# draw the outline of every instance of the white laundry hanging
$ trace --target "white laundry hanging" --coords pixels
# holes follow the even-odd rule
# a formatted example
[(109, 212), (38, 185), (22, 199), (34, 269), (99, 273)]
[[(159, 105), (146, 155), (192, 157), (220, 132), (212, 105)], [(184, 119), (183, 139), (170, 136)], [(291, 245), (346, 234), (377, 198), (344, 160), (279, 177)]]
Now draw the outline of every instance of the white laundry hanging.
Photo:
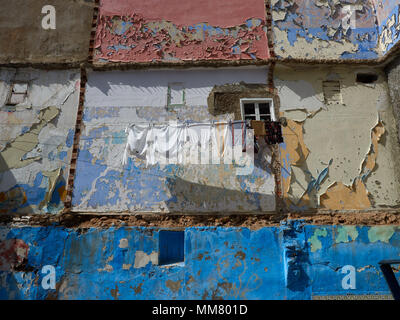
[(127, 164), (128, 160), (128, 155), (131, 154), (141, 159), (145, 159), (148, 145), (148, 131), (150, 130), (150, 126), (145, 124), (138, 124), (128, 128), (126, 128), (125, 132), (128, 133), (127, 142), (123, 158), (123, 165)]
[(234, 122), (206, 123), (189, 123), (147, 124), (135, 124), (127, 128), (128, 137), (123, 159), (123, 165), (127, 164), (129, 155), (142, 159), (146, 159), (146, 165), (153, 165), (157, 163), (164, 164), (208, 164), (210, 159), (210, 147), (211, 149), (211, 163), (218, 165), (223, 157), (225, 163), (231, 163), (232, 159), (232, 147), (239, 145), (242, 149), (243, 133), (245, 129), (245, 122), (241, 121)]

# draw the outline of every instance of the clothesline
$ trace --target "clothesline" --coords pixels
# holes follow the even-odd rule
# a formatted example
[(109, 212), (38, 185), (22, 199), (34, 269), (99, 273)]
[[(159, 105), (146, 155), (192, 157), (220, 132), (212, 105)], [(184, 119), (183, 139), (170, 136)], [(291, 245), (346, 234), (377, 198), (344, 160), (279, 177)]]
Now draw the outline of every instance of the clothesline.
[[(233, 147), (245, 139), (246, 125), (247, 121), (239, 121), (230, 120), (226, 121), (215, 121), (188, 123), (174, 123), (156, 124), (152, 125), (148, 123), (144, 125), (132, 125), (126, 128), (126, 133), (128, 133), (127, 142), (123, 159), (123, 164), (127, 164), (128, 155), (133, 155), (139, 158), (145, 158), (148, 164), (154, 165), (157, 162), (163, 161), (167, 154), (169, 159), (177, 159), (178, 163), (183, 162), (185, 157), (198, 156), (197, 152), (192, 149), (198, 146), (205, 148), (211, 144), (216, 152), (221, 156), (227, 153), (227, 146), (230, 145)], [(241, 151), (244, 143), (240, 143)]]
[(139, 124), (134, 122), (124, 130), (128, 134), (127, 141), (122, 163), (127, 164), (129, 155), (133, 155), (138, 158), (146, 159), (146, 163), (152, 165), (158, 162), (165, 162), (167, 158), (176, 160), (180, 163), (186, 161), (185, 158), (192, 158), (192, 163), (197, 163), (199, 154), (197, 148), (200, 147), (203, 154), (204, 161), (208, 161), (208, 148), (211, 144), (213, 154), (217, 154), (217, 157), (226, 158), (226, 161), (232, 161), (231, 156), (235, 149), (239, 157), (249, 147), (246, 143), (248, 128), (253, 128), (255, 135), (250, 143), (254, 142), (254, 146), (258, 153), (258, 146), (255, 136), (264, 136), (266, 144), (274, 144), (283, 142), (281, 126), (279, 122), (267, 121), (241, 120), (229, 120), (225, 121), (191, 122), (187, 121), (179, 123), (170, 121), (163, 124), (146, 122)]
[(179, 126), (191, 126), (218, 125), (227, 124), (229, 125), (239, 123), (250, 123), (250, 120), (230, 120), (220, 121), (196, 122), (189, 120), (181, 121), (175, 120), (171, 120), (169, 121), (157, 122), (139, 121), (135, 121), (130, 123), (127, 127), (127, 129), (128, 129), (138, 124), (148, 125), (152, 127), (159, 126), (163, 126), (167, 125), (171, 126), (171, 124), (176, 124), (177, 128)]

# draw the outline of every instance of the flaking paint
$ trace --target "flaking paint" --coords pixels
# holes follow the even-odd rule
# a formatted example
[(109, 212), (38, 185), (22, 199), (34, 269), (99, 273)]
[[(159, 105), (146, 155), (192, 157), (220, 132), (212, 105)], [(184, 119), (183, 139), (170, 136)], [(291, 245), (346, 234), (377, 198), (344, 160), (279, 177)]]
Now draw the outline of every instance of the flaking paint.
[[(0, 211), (8, 213), (57, 213), (62, 211), (64, 207), (63, 201), (65, 197), (66, 181), (69, 171), (69, 166), (79, 93), (79, 71), (75, 70), (55, 71), (48, 71), (25, 68), (18, 69), (12, 68), (0, 70), (0, 120), (2, 124), (0, 129), (2, 140), (0, 144)], [(25, 100), (20, 104), (13, 106), (7, 105), (7, 99), (12, 81), (28, 82), (28, 91)]]
[[(97, 26), (95, 48), (95, 59), (97, 63), (118, 62), (145, 62), (166, 61), (173, 62), (185, 60), (193, 61), (200, 60), (214, 60), (269, 59), (269, 54), (267, 42), (264, 4), (263, 0), (253, 0), (245, 4), (237, 0), (233, 3), (225, 0), (212, 1), (204, 0), (200, 3), (188, 2), (184, 4), (175, 0), (164, 1), (160, 4), (157, 0), (144, 3), (135, 0), (125, 1), (103, 0), (100, 4), (100, 16)], [(178, 14), (184, 10), (185, 14)]]
[[(299, 91), (303, 82), (308, 83), (303, 95), (292, 94), (281, 98), (285, 103), (285, 110), (281, 111), (281, 117), (287, 118), (287, 126), (282, 127), (285, 143), (280, 146), (283, 198), (288, 209), (299, 211), (314, 208), (321, 208), (331, 210), (363, 210), (374, 207), (385, 206), (395, 206), (398, 202), (399, 191), (397, 187), (398, 175), (395, 167), (398, 145), (396, 141), (396, 127), (392, 115), (393, 109), (389, 100), (380, 97), (387, 96), (388, 88), (381, 73), (375, 69), (369, 71), (380, 75), (378, 81), (372, 84), (355, 83), (356, 72), (366, 72), (364, 68), (356, 68), (345, 72), (338, 68), (333, 69), (325, 68), (304, 69), (280, 67), (275, 72), (278, 82), (278, 92), (294, 92), (294, 88)], [(323, 101), (322, 81), (334, 79), (340, 82), (342, 103), (328, 104)], [(318, 105), (310, 103), (309, 108), (304, 104), (304, 100), (319, 101)], [(300, 77), (302, 82), (294, 82)], [(312, 187), (318, 181), (317, 188)], [(288, 89), (284, 89), (287, 81)], [(363, 121), (353, 121), (357, 118)]]
[[(295, 299), (312, 299), (316, 296), (337, 295), (343, 297), (347, 295), (390, 295), (389, 290), (377, 263), (381, 260), (399, 256), (399, 230), (390, 226), (380, 226), (380, 242), (370, 235), (376, 232), (373, 226), (354, 226), (351, 232), (358, 233), (358, 237), (348, 242), (337, 242), (338, 226), (313, 226), (295, 220), (276, 227), (265, 227), (258, 230), (250, 230), (245, 228), (205, 227), (185, 228), (185, 264), (166, 267), (149, 263), (140, 268), (127, 268), (138, 251), (147, 253), (158, 252), (158, 229), (130, 227), (80, 230), (52, 226), (42, 227), (0, 228), (0, 260), (8, 249), (16, 259), (10, 262), (18, 268), (16, 270), (9, 264), (0, 268), (0, 299), (114, 299), (208, 299), (224, 299), (228, 300), (247, 299), (270, 299), (274, 300)], [(56, 271), (56, 289), (44, 290), (40, 284), (44, 275), (40, 272), (42, 267), (49, 264), (54, 266)], [(343, 275), (340, 270), (347, 265), (353, 265), (356, 271), (356, 289), (343, 289), (342, 284)], [(129, 239), (130, 247), (118, 248), (121, 239)], [(100, 270), (108, 263), (112, 268), (107, 272)], [(317, 242), (317, 251), (312, 245)]]

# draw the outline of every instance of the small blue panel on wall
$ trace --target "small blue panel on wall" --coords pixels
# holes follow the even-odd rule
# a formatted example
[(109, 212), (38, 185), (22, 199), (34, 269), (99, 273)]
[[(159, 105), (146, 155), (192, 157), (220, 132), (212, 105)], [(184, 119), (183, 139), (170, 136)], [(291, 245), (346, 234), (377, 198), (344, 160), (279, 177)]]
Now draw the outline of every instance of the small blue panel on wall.
[(166, 231), (164, 230), (159, 232), (159, 265), (162, 265), (176, 263), (184, 261), (184, 231)]

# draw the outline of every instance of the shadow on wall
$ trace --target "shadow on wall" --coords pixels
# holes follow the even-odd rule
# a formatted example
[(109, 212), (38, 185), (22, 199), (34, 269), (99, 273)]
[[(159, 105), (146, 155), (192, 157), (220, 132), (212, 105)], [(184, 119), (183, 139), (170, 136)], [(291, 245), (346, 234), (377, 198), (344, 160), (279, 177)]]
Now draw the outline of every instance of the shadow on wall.
[[(25, 190), (17, 182), (12, 172), (8, 167), (1, 154), (0, 155), (0, 214), (7, 214), (12, 212), (20, 208), (24, 208), (24, 213), (29, 214), (33, 213), (33, 211), (30, 207)], [(5, 191), (2, 190), (4, 185), (13, 185), (13, 187)]]
[[(169, 211), (175, 211), (183, 207), (189, 211), (196, 211), (196, 207), (200, 211), (213, 212), (228, 211), (232, 212), (261, 211), (275, 211), (275, 182), (270, 168), (271, 164), (267, 158), (271, 153), (270, 147), (264, 145), (258, 152), (254, 154), (254, 167), (253, 172), (249, 175), (232, 175), (234, 168), (229, 167), (227, 176), (221, 176), (217, 178), (208, 176), (204, 184), (192, 182), (178, 176), (166, 179), (166, 185), (171, 195), (170, 200), (166, 201)], [(217, 182), (220, 186), (211, 185), (210, 180)], [(266, 190), (261, 186), (267, 182)], [(232, 183), (232, 177), (234, 177), (236, 183)]]
[[(168, 177), (165, 181), (171, 195), (171, 200), (166, 201), (167, 207), (172, 212), (177, 211), (177, 205), (180, 209), (182, 206), (189, 211), (200, 211), (215, 212), (229, 209), (232, 212), (261, 211), (273, 211), (275, 206), (275, 195), (271, 194), (266, 194), (255, 192), (233, 190), (194, 183), (178, 178), (174, 179)], [(246, 203), (246, 206), (238, 205), (238, 202)]]
[[(21, 183), (20, 179), (15, 177), (12, 170), (9, 169), (1, 154), (0, 155), (0, 214), (26, 214), (26, 215), (44, 212), (52, 212), (53, 208), (55, 209), (59, 208), (62, 203), (62, 196), (58, 190), (65, 190), (66, 182), (63, 176), (63, 171), (60, 167), (59, 173), (55, 180), (51, 182), (50, 178), (46, 176), (46, 172), (38, 172), (33, 182), (33, 185), (25, 184)], [(5, 191), (6, 186), (13, 186), (6, 190)], [(47, 186), (43, 187), (43, 180)]]

